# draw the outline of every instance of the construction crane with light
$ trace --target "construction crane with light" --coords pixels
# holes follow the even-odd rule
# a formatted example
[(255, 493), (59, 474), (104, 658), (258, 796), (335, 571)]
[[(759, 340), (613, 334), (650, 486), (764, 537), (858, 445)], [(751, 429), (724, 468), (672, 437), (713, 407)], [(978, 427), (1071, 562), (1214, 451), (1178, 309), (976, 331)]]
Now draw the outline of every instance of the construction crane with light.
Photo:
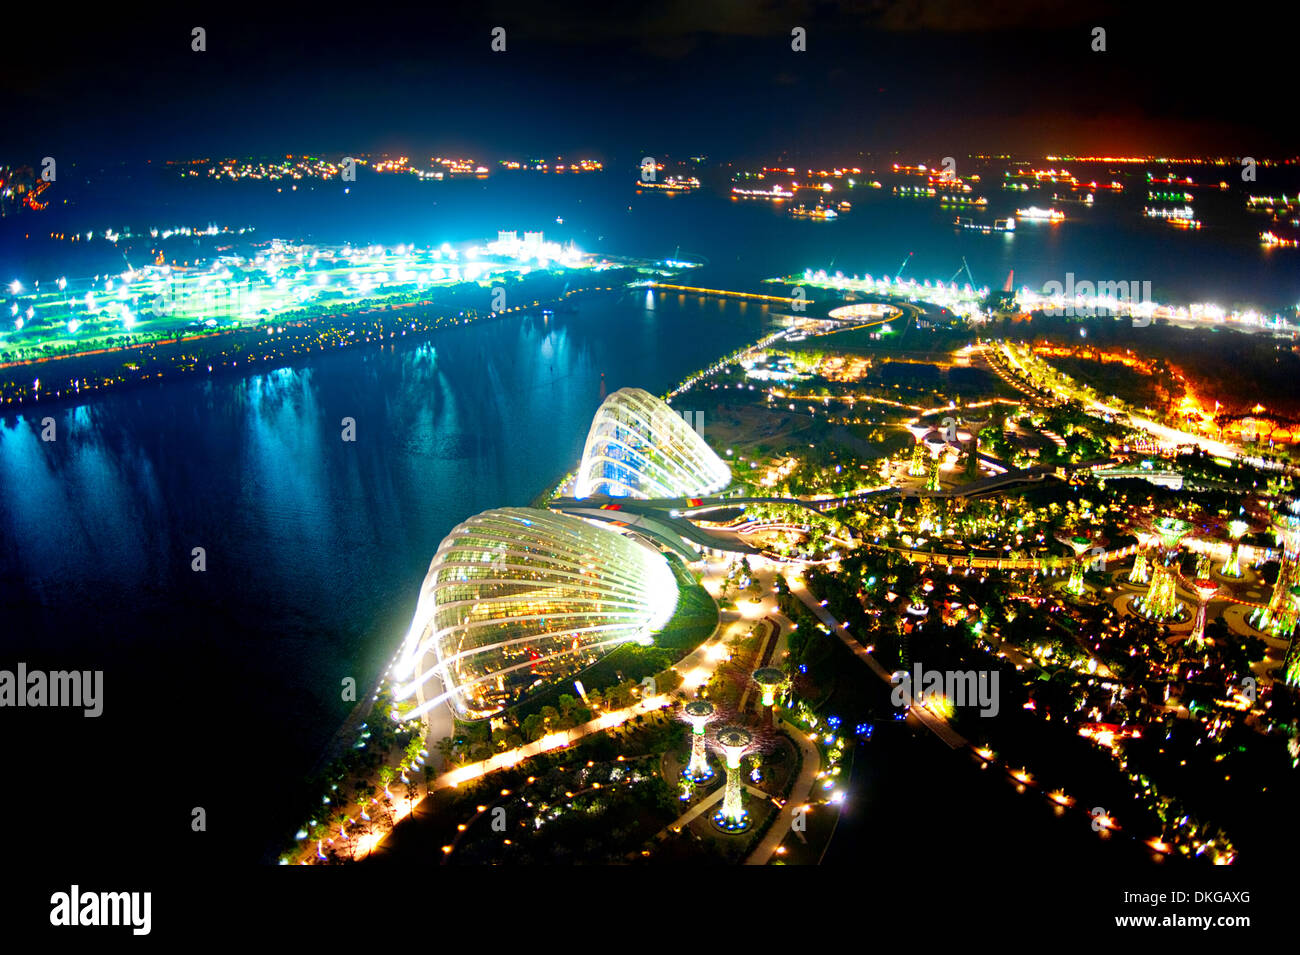
[(961, 274), (963, 270), (966, 272), (972, 288), (976, 288), (977, 286), (970, 271), (968, 264), (964, 256), (961, 257), (962, 267), (955, 272), (950, 280), (950, 284), (955, 283), (956, 278)]
[(894, 283), (898, 281), (901, 275), (914, 253), (909, 252), (907, 256), (903, 261), (893, 279)]

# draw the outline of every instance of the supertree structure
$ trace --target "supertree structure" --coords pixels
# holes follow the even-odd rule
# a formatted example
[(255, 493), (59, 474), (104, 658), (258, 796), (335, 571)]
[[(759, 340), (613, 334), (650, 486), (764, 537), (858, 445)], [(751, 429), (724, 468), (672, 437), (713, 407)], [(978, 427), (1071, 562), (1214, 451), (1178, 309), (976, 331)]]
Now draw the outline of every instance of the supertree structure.
[(1148, 554), (1154, 542), (1158, 539), (1156, 535), (1139, 531), (1136, 535), (1139, 542), (1133, 565), (1128, 580), (1132, 583), (1147, 583), (1150, 578), (1150, 563)]
[(1273, 522), (1273, 531), (1280, 549), (1279, 558), (1280, 564), (1277, 578), (1267, 607), (1252, 614), (1251, 623), (1259, 629), (1269, 631), (1279, 636), (1289, 636), (1296, 629), (1297, 615), (1296, 603), (1292, 600), (1292, 589), (1300, 584), (1300, 516), (1297, 512), (1300, 502), (1293, 501), (1285, 514), (1275, 514)]
[[(1283, 665), (1284, 682), (1290, 686), (1300, 686), (1300, 633), (1293, 634)], [(1293, 619), (1300, 610), (1300, 586), (1291, 588), (1290, 593)]]
[(721, 809), (715, 814), (714, 821), (720, 828), (738, 832), (749, 827), (748, 813), (743, 809), (743, 788), (740, 771), (742, 757), (750, 751), (755, 741), (755, 736), (748, 730), (735, 724), (719, 728), (715, 737), (715, 744), (725, 755), (726, 781)]
[(772, 725), (772, 709), (774, 705), (777, 691), (786, 684), (786, 674), (781, 670), (774, 667), (764, 667), (756, 670), (753, 674), (753, 680), (759, 687), (761, 691), (761, 705), (763, 709), (762, 718), (765, 725)]
[(1151, 620), (1164, 621), (1177, 619), (1183, 615), (1183, 608), (1177, 597), (1177, 572), (1182, 541), (1192, 529), (1193, 525), (1189, 522), (1178, 518), (1162, 517), (1152, 522), (1151, 528), (1159, 536), (1158, 552), (1153, 562), (1151, 582), (1146, 594), (1133, 602), (1141, 614)]
[(1199, 649), (1205, 645), (1205, 631), (1207, 620), (1207, 611), (1209, 603), (1220, 590), (1218, 583), (1209, 577), (1202, 577), (1190, 582), (1190, 589), (1197, 595), (1197, 610), (1193, 629), (1188, 640)]
[(1219, 571), (1223, 576), (1237, 578), (1241, 577), (1243, 573), (1240, 562), (1240, 542), (1242, 537), (1251, 526), (1248, 522), (1239, 519), (1228, 522), (1225, 529), (1231, 545), (1230, 556)]
[(925, 487), (928, 491), (939, 491), (941, 487), (939, 475), (942, 461), (948, 449), (948, 444), (944, 442), (925, 442), (931, 454), (931, 459), (927, 469), (927, 475)]
[(1067, 592), (1077, 596), (1085, 593), (1084, 580), (1084, 572), (1089, 561), (1084, 558), (1096, 548), (1103, 548), (1108, 540), (1099, 534), (1088, 532), (1080, 528), (1060, 530), (1056, 535), (1056, 539), (1070, 548), (1074, 556), (1070, 575), (1065, 588)]
[(966, 478), (974, 478), (978, 472), (978, 457), (979, 435), (984, 428), (989, 425), (991, 419), (973, 420), (961, 416), (956, 423), (962, 429), (954, 434), (955, 440), (950, 442), (960, 454), (964, 452), (965, 456), (964, 468)]
[(683, 717), (692, 727), (691, 761), (682, 774), (696, 782), (703, 782), (713, 777), (713, 771), (708, 762), (706, 752), (706, 725), (717, 716), (717, 710), (714, 704), (706, 700), (694, 700), (684, 705), (682, 713)]
[(926, 472), (926, 444), (924, 439), (932, 430), (929, 426), (917, 424), (907, 426), (907, 430), (911, 433), (914, 439), (914, 444), (909, 462), (908, 475), (915, 477), (925, 476)]

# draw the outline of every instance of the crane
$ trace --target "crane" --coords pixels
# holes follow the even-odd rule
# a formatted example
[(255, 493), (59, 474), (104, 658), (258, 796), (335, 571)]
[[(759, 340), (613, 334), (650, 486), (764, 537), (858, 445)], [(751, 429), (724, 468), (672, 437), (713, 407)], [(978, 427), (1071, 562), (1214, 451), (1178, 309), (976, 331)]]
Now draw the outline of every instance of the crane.
[(970, 281), (972, 287), (976, 287), (976, 284), (971, 273), (967, 262), (964, 256), (961, 257), (962, 267), (955, 272), (950, 280), (950, 284), (955, 283), (956, 278), (961, 274), (964, 269)]
[(907, 256), (903, 261), (895, 275), (893, 281), (897, 282), (898, 280), (914, 253), (909, 252)]

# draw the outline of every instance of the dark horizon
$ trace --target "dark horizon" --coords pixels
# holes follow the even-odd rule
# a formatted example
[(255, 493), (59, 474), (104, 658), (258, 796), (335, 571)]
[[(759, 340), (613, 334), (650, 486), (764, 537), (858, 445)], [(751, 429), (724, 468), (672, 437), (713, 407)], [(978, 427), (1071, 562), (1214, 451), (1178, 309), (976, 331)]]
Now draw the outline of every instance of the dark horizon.
[[(36, 25), (0, 67), (11, 100), (8, 162), (30, 164), (49, 154), (87, 163), (246, 155), (371, 153), (517, 155), (707, 154), (718, 159), (776, 155), (849, 158), (863, 150), (965, 155), (977, 153), (1131, 155), (1289, 156), (1299, 141), (1286, 117), (1286, 25), (1268, 15), (1227, 23), (1098, 5), (1091, 9), (1026, 1), (967, 8), (964, 4), (871, 2), (763, 4), (741, 11), (728, 4), (672, 2), (640, 15), (610, 15), (593, 5), (485, 4), (482, 10), (369, 14), (358, 8), (312, 19), (273, 13), (255, 24), (223, 13), (187, 12), (59, 23), (57, 35)], [(798, 25), (807, 29), (807, 53), (792, 52), (790, 31)], [(192, 26), (207, 29), (207, 52), (190, 51)], [(506, 28), (506, 53), (491, 52), (491, 30)], [(1106, 29), (1106, 52), (1091, 51), (1093, 27)]]

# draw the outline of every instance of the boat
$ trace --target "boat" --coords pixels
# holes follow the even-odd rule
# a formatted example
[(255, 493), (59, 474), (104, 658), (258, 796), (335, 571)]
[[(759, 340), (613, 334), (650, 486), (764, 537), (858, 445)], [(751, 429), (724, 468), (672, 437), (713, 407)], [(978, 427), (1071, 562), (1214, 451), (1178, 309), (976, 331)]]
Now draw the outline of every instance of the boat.
[(807, 209), (802, 203), (791, 211), (791, 215), (798, 217), (825, 220), (835, 219), (839, 216), (835, 210), (820, 205), (812, 209)]
[(637, 181), (637, 189), (658, 189), (667, 192), (687, 192), (699, 189), (701, 184), (699, 179), (695, 177), (675, 177), (671, 176), (660, 182), (647, 182)]
[(961, 228), (986, 234), (997, 232), (1015, 232), (1015, 218), (997, 219), (991, 224), (975, 222), (970, 218), (958, 217), (954, 223)]
[(1041, 221), (1059, 222), (1065, 219), (1064, 213), (1054, 208), (1049, 208), (1045, 209), (1036, 206), (1032, 206), (1024, 209), (1018, 209), (1016, 214), (1018, 218)]
[(841, 201), (838, 206), (839, 211), (844, 212), (851, 211), (851, 203), (848, 201)]
[(782, 189), (779, 185), (773, 185), (770, 190), (749, 189), (733, 186), (731, 190), (733, 197), (766, 199), (771, 200), (782, 200), (794, 197), (794, 192)]
[(1144, 216), (1151, 218), (1160, 218), (1170, 220), (1195, 220), (1194, 208), (1190, 205), (1180, 207), (1171, 208), (1167, 207), (1144, 207)]

